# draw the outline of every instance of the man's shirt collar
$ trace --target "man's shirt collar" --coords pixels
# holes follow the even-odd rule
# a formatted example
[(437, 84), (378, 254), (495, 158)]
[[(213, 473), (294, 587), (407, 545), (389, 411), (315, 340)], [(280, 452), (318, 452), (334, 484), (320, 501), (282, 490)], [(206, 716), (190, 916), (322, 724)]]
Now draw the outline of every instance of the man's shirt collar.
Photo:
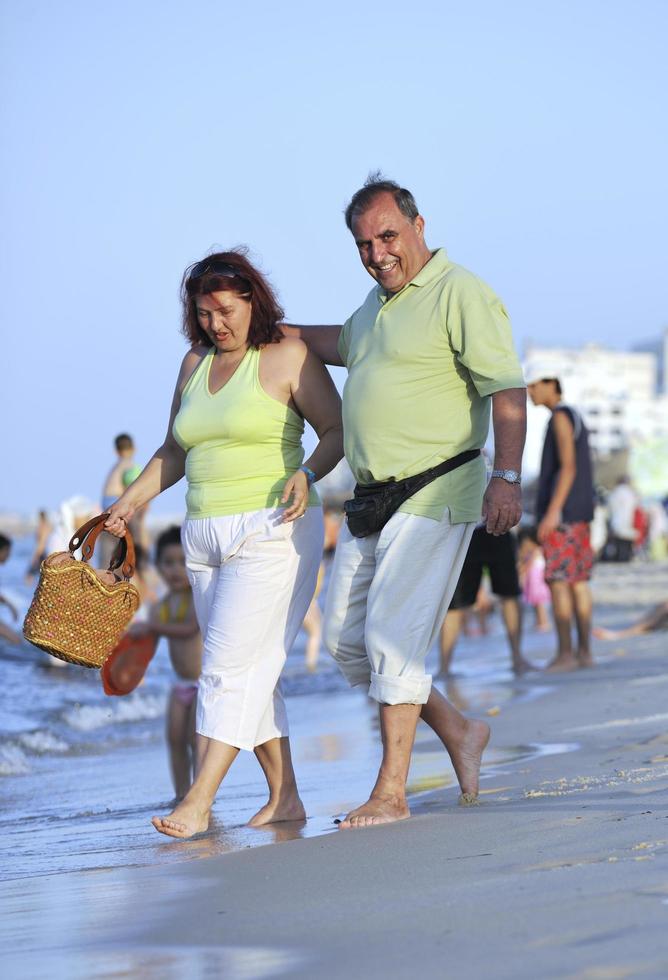
[(377, 295), (381, 305), (400, 296), (406, 292), (410, 286), (415, 286), (420, 287), (428, 284), (442, 276), (451, 264), (447, 256), (447, 251), (443, 248), (438, 248), (433, 252), (432, 256), (419, 271), (412, 280), (397, 293), (393, 294), (387, 294), (379, 284), (376, 288)]

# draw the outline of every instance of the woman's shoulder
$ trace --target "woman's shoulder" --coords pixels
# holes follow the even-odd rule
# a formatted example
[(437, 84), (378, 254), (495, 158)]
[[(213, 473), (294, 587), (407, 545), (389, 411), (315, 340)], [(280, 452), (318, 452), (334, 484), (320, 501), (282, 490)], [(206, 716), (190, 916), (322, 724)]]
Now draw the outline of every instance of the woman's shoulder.
[(271, 363), (282, 364), (288, 365), (293, 364), (298, 366), (302, 365), (308, 353), (308, 349), (303, 340), (295, 337), (288, 337), (282, 336), (278, 342), (265, 345), (262, 349), (263, 357)]
[(190, 348), (184, 357), (181, 363), (179, 375), (179, 385), (185, 384), (201, 362), (211, 349), (205, 345), (201, 344)]

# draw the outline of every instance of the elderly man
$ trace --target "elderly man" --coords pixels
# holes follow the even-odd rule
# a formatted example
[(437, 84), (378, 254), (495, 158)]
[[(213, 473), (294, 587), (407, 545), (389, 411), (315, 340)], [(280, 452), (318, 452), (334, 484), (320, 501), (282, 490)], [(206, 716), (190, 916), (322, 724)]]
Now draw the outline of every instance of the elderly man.
[[(286, 332), (299, 335), (327, 363), (347, 366), (348, 376), (343, 395), (345, 453), (363, 494), (370, 484), (413, 477), (450, 460), (450, 472), (431, 473), (378, 530), (341, 528), (325, 612), (325, 641), (351, 686), (364, 686), (379, 705), (384, 758), (369, 801), (347, 815), (342, 827), (359, 827), (405, 819), (410, 815), (405, 789), (417, 722), (421, 716), (438, 734), (450, 754), (466, 804), (476, 800), (481, 756), (490, 735), (486, 723), (464, 719), (433, 686), (424, 661), (441, 625), (460, 574), (473, 530), (482, 513), (489, 533), (501, 535), (518, 522), (521, 513), (519, 477), (525, 432), (525, 392), (521, 368), (513, 348), (509, 320), (501, 302), (480, 279), (450, 261), (443, 249), (431, 250), (424, 240), (425, 223), (410, 192), (374, 174), (352, 198), (345, 215), (363, 265), (376, 284), (360, 307), (342, 327), (291, 327)], [(495, 469), (486, 490), (485, 465), (480, 453), (488, 432), (491, 400), (495, 438)]]

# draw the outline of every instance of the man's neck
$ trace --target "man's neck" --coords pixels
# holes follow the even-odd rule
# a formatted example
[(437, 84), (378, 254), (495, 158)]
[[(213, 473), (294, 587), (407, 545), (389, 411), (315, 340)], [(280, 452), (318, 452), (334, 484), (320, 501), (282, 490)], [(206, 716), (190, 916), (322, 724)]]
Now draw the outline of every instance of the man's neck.
[(433, 257), (436, 253), (437, 250), (431, 251), (425, 245), (425, 250), (423, 254), (424, 260), (417, 270), (416, 269), (404, 286), (397, 290), (393, 291), (387, 290), (382, 290), (388, 298), (389, 297), (396, 295), (405, 289), (408, 284), (417, 276)]

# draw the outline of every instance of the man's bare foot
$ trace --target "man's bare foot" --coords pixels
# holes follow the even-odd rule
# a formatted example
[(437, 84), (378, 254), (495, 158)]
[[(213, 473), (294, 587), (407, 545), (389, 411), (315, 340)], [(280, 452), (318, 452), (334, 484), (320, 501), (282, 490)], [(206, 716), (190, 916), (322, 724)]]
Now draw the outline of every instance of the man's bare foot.
[(545, 667), (545, 671), (551, 673), (568, 672), (576, 670), (579, 666), (579, 662), (573, 654), (568, 654), (564, 655), (558, 655)]
[(578, 652), (578, 662), (581, 669), (593, 668), (595, 666), (595, 662), (592, 655), (590, 651)]
[(255, 827), (260, 827), (270, 823), (289, 821), (302, 821), (306, 819), (305, 809), (296, 791), (287, 799), (270, 800), (248, 821), (248, 826)]
[(404, 820), (410, 818), (410, 812), (405, 798), (390, 797), (384, 798), (372, 796), (365, 804), (351, 811), (339, 825), (341, 829), (353, 829), (389, 823)]
[(514, 663), (512, 667), (514, 675), (520, 676), (528, 672), (536, 670), (536, 666), (522, 657), (512, 662)]
[(448, 751), (459, 783), (462, 795), (471, 800), (477, 798), (479, 789), (479, 777), (482, 755), (490, 737), (490, 727), (485, 722), (474, 720), (467, 720), (464, 736), (456, 747), (450, 746)]
[(191, 803), (182, 802), (165, 818), (154, 816), (151, 821), (157, 831), (171, 837), (185, 839), (192, 837), (197, 834), (205, 832), (208, 828), (210, 810), (200, 810)]

